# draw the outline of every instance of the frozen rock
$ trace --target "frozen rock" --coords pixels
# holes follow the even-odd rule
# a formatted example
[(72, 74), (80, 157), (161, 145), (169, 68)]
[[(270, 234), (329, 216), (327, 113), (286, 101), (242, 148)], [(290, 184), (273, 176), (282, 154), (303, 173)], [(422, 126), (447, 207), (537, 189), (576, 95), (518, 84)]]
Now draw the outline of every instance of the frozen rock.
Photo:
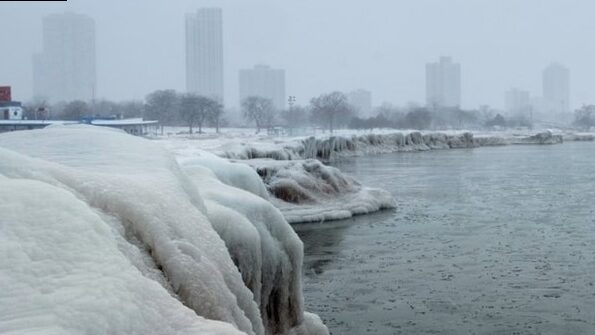
[(332, 220), (348, 218), (354, 215), (370, 213), (381, 209), (394, 208), (395, 204), (394, 198), (388, 192), (379, 189), (364, 187), (352, 178), (343, 174), (336, 168), (327, 166), (316, 160), (286, 161), (280, 161), (261, 159), (240, 161), (253, 167), (261, 177), (272, 195), (271, 201), (279, 209), (290, 223)]

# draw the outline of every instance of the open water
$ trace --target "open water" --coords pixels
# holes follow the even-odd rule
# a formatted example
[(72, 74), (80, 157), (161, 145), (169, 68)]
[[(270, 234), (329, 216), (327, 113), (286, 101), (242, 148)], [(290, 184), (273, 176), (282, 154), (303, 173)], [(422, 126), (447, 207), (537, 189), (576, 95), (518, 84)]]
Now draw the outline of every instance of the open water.
[(392, 192), (397, 201), (397, 209), (342, 221), (299, 225), (294, 226), (305, 244), (304, 291), (307, 310), (319, 314), (334, 334), (595, 334), (595, 143), (582, 143), (538, 146), (513, 146), (390, 154), (349, 158), (334, 165), (369, 186), (381, 187)]

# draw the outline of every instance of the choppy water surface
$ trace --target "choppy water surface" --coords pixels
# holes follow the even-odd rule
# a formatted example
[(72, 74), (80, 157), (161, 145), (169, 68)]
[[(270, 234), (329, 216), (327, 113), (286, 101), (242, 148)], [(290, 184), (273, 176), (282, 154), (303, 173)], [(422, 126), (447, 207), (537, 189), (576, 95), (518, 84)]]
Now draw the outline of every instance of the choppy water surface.
[(595, 334), (595, 143), (568, 143), (554, 146), (516, 146), (394, 154), (353, 158), (335, 165), (367, 185), (382, 187), (392, 192), (399, 203), (397, 210), (332, 223), (300, 225), (294, 226), (305, 245), (304, 286), (307, 309), (320, 315), (334, 334)]

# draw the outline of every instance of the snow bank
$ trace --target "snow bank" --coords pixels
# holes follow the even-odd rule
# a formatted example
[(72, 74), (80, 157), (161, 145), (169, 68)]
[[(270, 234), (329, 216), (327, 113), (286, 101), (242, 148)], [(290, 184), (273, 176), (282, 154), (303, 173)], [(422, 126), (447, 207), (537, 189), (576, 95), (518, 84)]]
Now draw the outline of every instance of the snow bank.
[[(2, 290), (0, 297), (1, 314), (0, 331), (35, 331), (61, 333), (161, 333), (264, 334), (307, 334), (307, 328), (324, 334), (327, 329), (316, 319), (304, 314), (301, 292), (302, 244), (280, 213), (262, 197), (262, 189), (251, 183), (244, 184), (246, 191), (221, 183), (216, 176), (227, 172), (212, 173), (204, 167), (180, 167), (171, 153), (153, 142), (115, 131), (87, 126), (79, 126), (0, 134), (0, 205), (3, 212), (0, 239), (5, 257), (0, 261)], [(229, 183), (238, 183), (242, 179), (228, 175)]]
[(278, 161), (267, 159), (241, 161), (254, 168), (267, 186), (267, 188), (272, 195), (271, 202), (279, 209), (290, 223), (320, 221), (342, 219), (357, 215), (395, 207), (395, 201), (389, 192), (379, 189), (364, 187), (352, 178), (343, 174), (336, 168), (324, 165), (319, 160)]

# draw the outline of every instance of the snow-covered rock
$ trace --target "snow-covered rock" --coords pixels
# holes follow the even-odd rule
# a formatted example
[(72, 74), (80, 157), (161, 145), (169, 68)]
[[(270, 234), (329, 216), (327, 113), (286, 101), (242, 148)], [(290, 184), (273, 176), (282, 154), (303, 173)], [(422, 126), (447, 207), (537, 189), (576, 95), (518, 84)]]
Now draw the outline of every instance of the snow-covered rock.
[(558, 144), (563, 142), (563, 136), (558, 134), (553, 134), (553, 132), (548, 130), (548, 131), (541, 132), (524, 138), (519, 139), (512, 143), (517, 144)]
[[(152, 334), (175, 333), (228, 334), (308, 334), (303, 330), (312, 330), (318, 334), (328, 333), (317, 318), (304, 314), (301, 291), (302, 244), (279, 211), (264, 199), (263, 186), (244, 182), (223, 166), (211, 167), (178, 164), (173, 155), (157, 143), (112, 130), (87, 126), (74, 126), (0, 134), (0, 247), (3, 256), (0, 260), (0, 332)], [(228, 185), (220, 182), (218, 176), (226, 176)], [(228, 184), (242, 184), (242, 190)]]

